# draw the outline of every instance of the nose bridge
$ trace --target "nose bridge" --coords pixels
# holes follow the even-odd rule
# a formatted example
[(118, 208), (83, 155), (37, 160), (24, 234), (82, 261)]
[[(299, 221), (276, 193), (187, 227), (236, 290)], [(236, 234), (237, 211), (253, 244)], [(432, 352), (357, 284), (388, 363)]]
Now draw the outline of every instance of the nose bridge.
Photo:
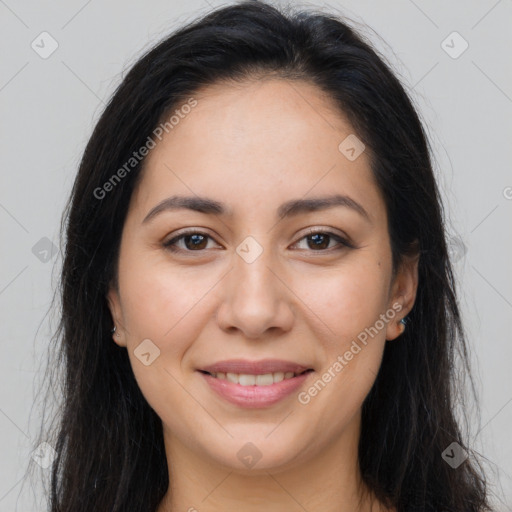
[(234, 282), (235, 293), (240, 304), (244, 304), (257, 309), (268, 308), (272, 307), (276, 290), (276, 279), (270, 268), (275, 267), (276, 262), (275, 253), (269, 245), (269, 238), (258, 237), (258, 240), (252, 236), (248, 236), (239, 245), (236, 250), (237, 254), (234, 265), (234, 272), (232, 272), (232, 278)]
[(228, 274), (229, 285), (217, 318), (224, 328), (237, 327), (248, 337), (257, 337), (271, 327), (280, 327), (287, 330), (292, 316), (286, 301), (286, 292), (274, 272), (279, 275), (276, 253), (268, 247), (262, 236), (258, 241), (252, 237), (247, 237), (237, 248), (232, 271)]

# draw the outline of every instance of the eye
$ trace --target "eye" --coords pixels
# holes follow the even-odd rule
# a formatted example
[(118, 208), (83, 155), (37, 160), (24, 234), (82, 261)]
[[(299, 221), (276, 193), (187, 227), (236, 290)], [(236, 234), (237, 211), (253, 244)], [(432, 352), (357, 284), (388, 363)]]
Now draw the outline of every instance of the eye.
[[(207, 248), (208, 239), (212, 240), (214, 239), (207, 234), (199, 231), (189, 230), (163, 243), (165, 248), (173, 252), (200, 252)], [(306, 236), (302, 237), (295, 245), (304, 240), (313, 244), (308, 247), (313, 248), (313, 252), (322, 252), (333, 248), (330, 243), (334, 240), (338, 243), (338, 249), (342, 249), (345, 247), (355, 248), (352, 244), (342, 237), (332, 232), (319, 229), (310, 229)], [(183, 241), (184, 246), (179, 247), (178, 244)]]
[[(173, 252), (180, 252), (178, 251), (191, 252), (200, 251), (206, 248), (208, 239), (214, 240), (210, 236), (202, 232), (190, 230), (191, 231), (184, 232), (177, 236), (163, 243), (164, 247)], [(183, 241), (185, 248), (179, 247), (178, 248), (177, 243)]]
[(308, 231), (307, 235), (300, 239), (297, 244), (303, 240), (306, 240), (306, 243), (311, 242), (311, 246), (309, 243), (307, 248), (314, 248), (312, 252), (320, 252), (334, 248), (329, 246), (331, 241), (336, 241), (343, 247), (338, 247), (338, 249), (342, 249), (344, 247), (349, 247), (353, 248), (354, 246), (345, 239), (338, 235), (332, 232), (320, 229), (312, 229)]

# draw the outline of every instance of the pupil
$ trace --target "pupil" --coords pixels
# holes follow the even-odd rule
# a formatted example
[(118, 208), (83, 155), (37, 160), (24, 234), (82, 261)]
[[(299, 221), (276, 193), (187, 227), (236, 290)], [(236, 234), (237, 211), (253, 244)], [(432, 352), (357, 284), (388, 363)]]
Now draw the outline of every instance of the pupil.
[(204, 242), (205, 238), (203, 235), (197, 234), (193, 234), (195, 235), (190, 235), (185, 238), (189, 241), (192, 240), (194, 240), (191, 247), (196, 248), (203, 248), (201, 247), (200, 246), (201, 242), (205, 243)]
[[(325, 239), (329, 238), (328, 237), (322, 234), (315, 234), (309, 236), (315, 240), (315, 242), (314, 243), (317, 248), (321, 246), (323, 246), (320, 248), (324, 248), (323, 245), (325, 245)], [(320, 243), (316, 243), (319, 241), (319, 238), (323, 238), (324, 239), (324, 243), (322, 244), (321, 240)]]

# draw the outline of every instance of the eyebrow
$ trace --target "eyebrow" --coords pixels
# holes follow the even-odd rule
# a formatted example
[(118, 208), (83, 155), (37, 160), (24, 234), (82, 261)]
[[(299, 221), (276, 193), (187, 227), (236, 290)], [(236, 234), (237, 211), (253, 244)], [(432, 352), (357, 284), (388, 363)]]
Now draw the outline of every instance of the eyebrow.
[[(277, 211), (277, 217), (283, 218), (311, 212), (319, 211), (336, 207), (347, 207), (357, 212), (366, 220), (371, 223), (370, 216), (360, 203), (348, 196), (336, 194), (338, 195), (325, 196), (306, 199), (298, 199), (287, 201), (280, 206)], [(233, 210), (227, 207), (222, 203), (210, 198), (195, 196), (172, 196), (165, 199), (159, 203), (147, 214), (142, 223), (146, 223), (161, 213), (167, 211), (173, 211), (181, 209), (186, 209), (210, 215), (233, 216)]]

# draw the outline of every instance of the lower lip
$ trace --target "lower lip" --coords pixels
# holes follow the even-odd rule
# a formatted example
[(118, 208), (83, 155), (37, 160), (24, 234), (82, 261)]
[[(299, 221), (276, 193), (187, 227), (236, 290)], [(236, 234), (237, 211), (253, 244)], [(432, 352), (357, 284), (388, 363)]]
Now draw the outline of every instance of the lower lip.
[(203, 373), (199, 372), (206, 381), (212, 390), (231, 403), (238, 406), (246, 408), (261, 408), (273, 405), (291, 394), (300, 387), (312, 372), (308, 372), (289, 379), (284, 379), (283, 381), (266, 386), (244, 386), (231, 382), (226, 379), (219, 379)]

